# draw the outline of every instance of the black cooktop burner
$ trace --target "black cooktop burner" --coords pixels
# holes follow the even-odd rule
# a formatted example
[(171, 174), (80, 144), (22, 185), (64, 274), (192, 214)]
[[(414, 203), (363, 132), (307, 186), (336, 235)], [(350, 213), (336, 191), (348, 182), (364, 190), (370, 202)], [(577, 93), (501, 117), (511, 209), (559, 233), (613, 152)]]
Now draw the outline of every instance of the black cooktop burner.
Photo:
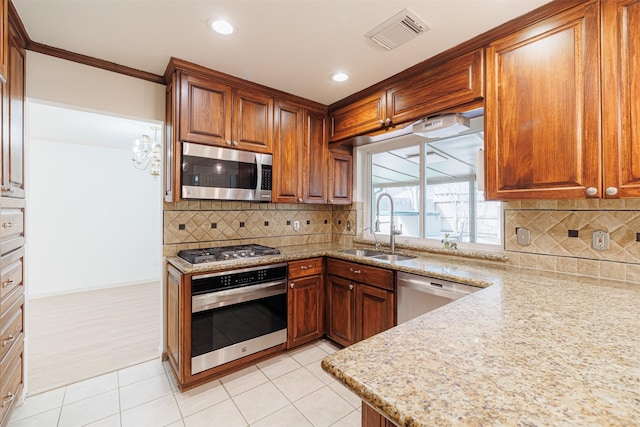
[(279, 249), (260, 245), (252, 244), (241, 245), (200, 249), (182, 250), (178, 252), (178, 256), (193, 264), (230, 260), (236, 259), (280, 254)]

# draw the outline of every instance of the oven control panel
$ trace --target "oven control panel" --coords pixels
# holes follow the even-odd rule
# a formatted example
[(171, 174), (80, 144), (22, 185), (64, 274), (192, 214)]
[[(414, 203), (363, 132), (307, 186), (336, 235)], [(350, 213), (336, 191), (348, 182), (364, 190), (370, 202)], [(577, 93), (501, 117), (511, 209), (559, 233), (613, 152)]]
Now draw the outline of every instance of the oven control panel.
[(254, 267), (195, 276), (192, 279), (192, 295), (198, 295), (246, 286), (279, 281), (286, 280), (287, 276), (287, 263), (273, 265)]

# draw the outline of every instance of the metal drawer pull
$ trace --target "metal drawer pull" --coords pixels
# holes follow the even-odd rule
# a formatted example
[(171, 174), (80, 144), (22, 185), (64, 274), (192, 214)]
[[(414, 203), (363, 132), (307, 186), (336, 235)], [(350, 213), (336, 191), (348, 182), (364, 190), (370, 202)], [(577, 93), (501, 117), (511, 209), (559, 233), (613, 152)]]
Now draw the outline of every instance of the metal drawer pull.
[(12, 228), (14, 224), (12, 223), (14, 222), (6, 222), (2, 224), (2, 227), (5, 228)]
[(310, 269), (314, 267), (313, 265), (309, 265), (307, 266), (300, 266), (300, 269), (303, 270)]
[(2, 192), (6, 192), (13, 193), (15, 191), (13, 187), (2, 187), (1, 190)]
[(10, 392), (7, 394), (8, 398), (2, 401), (2, 407), (5, 407), (6, 405), (11, 403), (15, 398), (15, 394), (14, 394)]
[(290, 284), (290, 288), (292, 288), (293, 290), (294, 286), (294, 282), (291, 282)]
[(349, 286), (349, 290), (353, 290), (354, 287), (353, 284), (350, 284)]
[(5, 288), (13, 284), (15, 282), (11, 279), (9, 279), (2, 283), (2, 288)]
[(363, 272), (360, 270), (353, 270), (353, 268), (348, 269), (351, 270), (349, 271), (355, 274), (360, 274)]
[(9, 335), (7, 340), (5, 340), (2, 342), (2, 346), (4, 347), (9, 344), (13, 343), (15, 341), (15, 337), (13, 335)]

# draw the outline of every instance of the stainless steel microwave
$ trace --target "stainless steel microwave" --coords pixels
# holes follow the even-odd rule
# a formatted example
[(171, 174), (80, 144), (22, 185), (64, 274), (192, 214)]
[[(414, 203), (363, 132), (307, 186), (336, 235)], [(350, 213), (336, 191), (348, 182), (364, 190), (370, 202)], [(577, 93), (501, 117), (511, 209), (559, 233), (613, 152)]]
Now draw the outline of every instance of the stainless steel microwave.
[(183, 199), (233, 200), (263, 202), (270, 202), (272, 193), (272, 155), (190, 143), (182, 143), (181, 195)]

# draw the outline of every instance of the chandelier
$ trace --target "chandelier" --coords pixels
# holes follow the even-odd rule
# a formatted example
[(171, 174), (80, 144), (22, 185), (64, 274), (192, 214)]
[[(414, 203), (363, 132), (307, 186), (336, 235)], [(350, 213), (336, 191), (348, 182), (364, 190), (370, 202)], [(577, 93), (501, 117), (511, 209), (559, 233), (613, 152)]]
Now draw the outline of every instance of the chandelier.
[(140, 139), (136, 139), (133, 149), (133, 154), (132, 161), (134, 167), (141, 170), (145, 170), (148, 168), (151, 175), (156, 179), (161, 173), (160, 167), (162, 154), (162, 148), (160, 143), (157, 138), (157, 133), (160, 128), (158, 127), (150, 127), (154, 132), (154, 141), (150, 139), (149, 135), (143, 134)]

